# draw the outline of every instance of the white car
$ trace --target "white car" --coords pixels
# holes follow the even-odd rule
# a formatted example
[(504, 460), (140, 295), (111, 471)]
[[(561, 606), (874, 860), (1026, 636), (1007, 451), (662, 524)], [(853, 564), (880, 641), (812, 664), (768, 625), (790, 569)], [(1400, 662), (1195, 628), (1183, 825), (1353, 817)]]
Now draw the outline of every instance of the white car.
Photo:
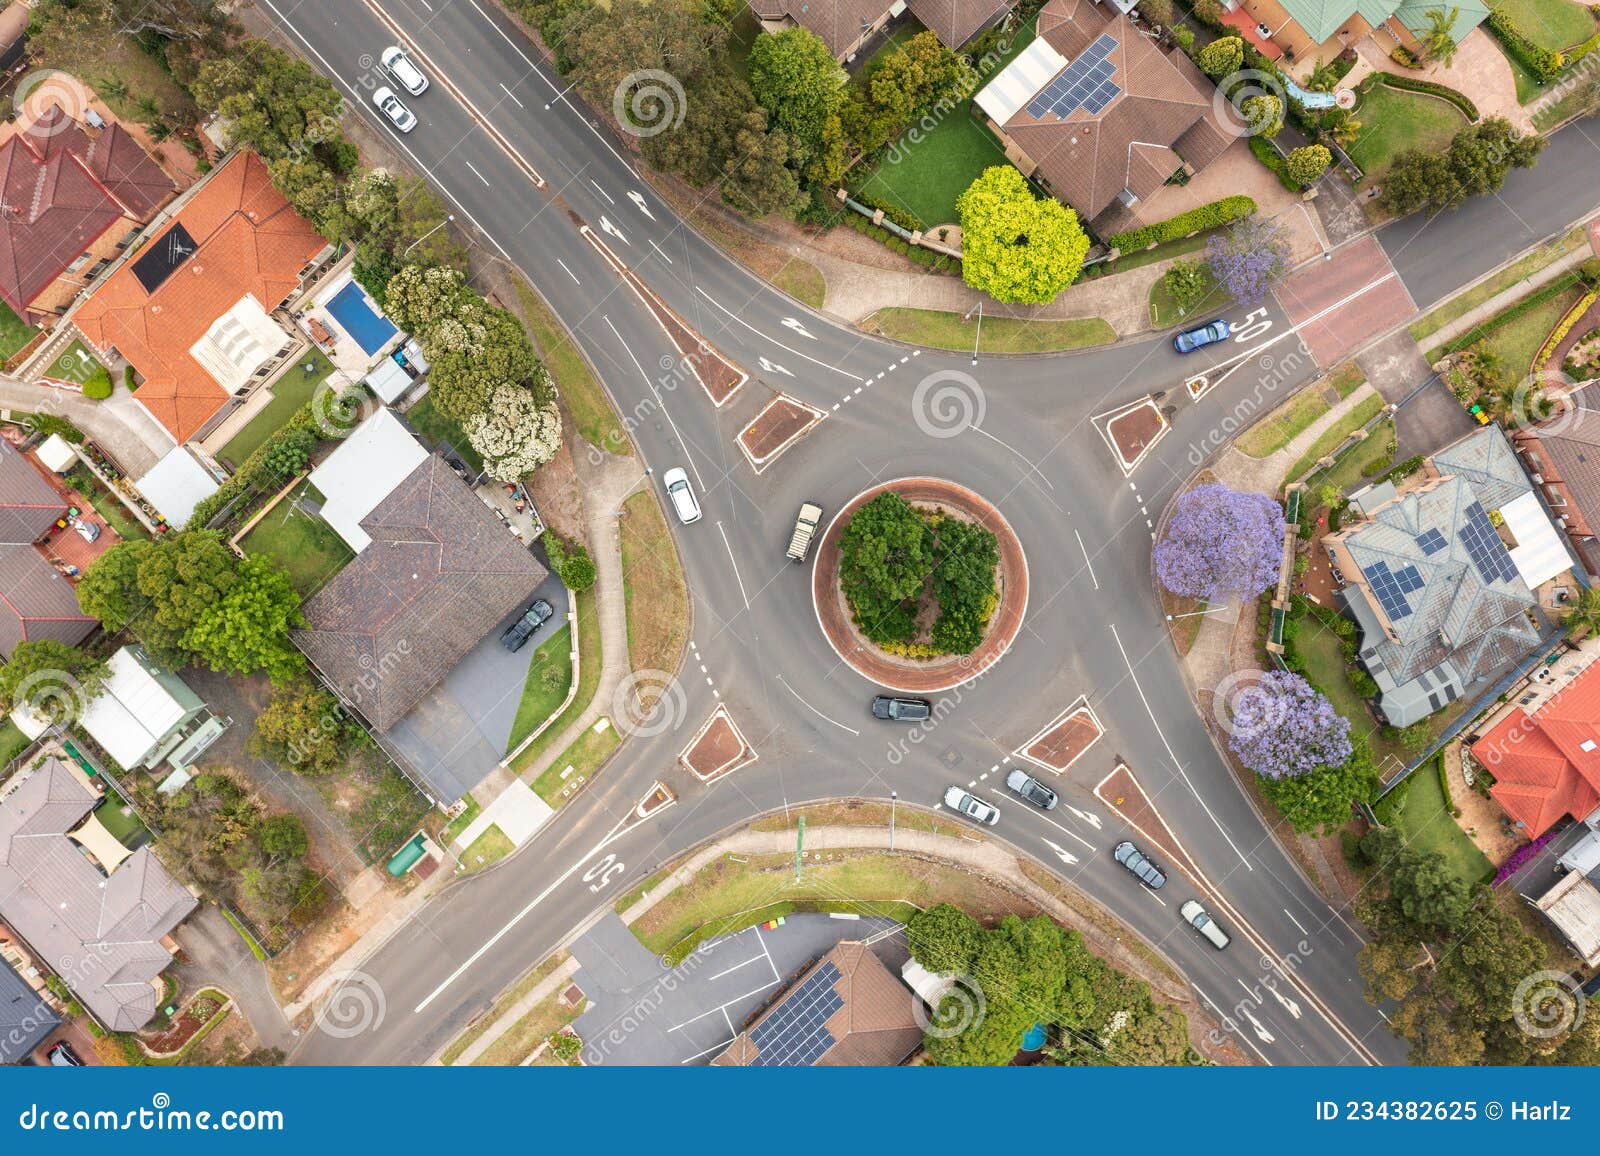
[(999, 818), (998, 810), (959, 787), (952, 785), (946, 789), (943, 798), (945, 806), (959, 814), (985, 825), (996, 825)]
[(407, 92), (414, 96), (421, 96), (429, 88), (429, 80), (400, 46), (390, 46), (383, 51), (380, 58), (383, 67)]
[(417, 118), (399, 99), (388, 86), (380, 86), (372, 95), (373, 104), (388, 118), (399, 132), (408, 133), (416, 126)]
[(697, 521), (702, 517), (702, 511), (689, 482), (686, 472), (680, 467), (674, 467), (663, 474), (662, 480), (674, 511), (682, 524), (688, 525)]

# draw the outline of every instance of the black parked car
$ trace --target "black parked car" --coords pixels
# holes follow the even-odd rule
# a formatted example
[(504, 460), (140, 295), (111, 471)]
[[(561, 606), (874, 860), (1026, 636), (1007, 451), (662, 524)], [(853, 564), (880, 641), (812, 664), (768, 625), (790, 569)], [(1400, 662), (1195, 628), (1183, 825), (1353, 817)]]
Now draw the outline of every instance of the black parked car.
[(501, 644), (510, 651), (517, 652), (554, 614), (553, 608), (546, 600), (537, 599), (530, 606), (526, 612), (504, 631), (501, 637)]
[(872, 715), (881, 720), (912, 722), (925, 721), (931, 717), (931, 705), (927, 700), (878, 695), (874, 697), (871, 704)]

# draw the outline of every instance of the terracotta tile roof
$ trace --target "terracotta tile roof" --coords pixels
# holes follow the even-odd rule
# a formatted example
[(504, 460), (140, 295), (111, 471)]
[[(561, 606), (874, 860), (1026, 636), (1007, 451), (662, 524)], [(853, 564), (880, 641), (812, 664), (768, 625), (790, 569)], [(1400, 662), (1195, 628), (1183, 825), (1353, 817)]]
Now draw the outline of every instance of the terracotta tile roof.
[(359, 523), (372, 542), (303, 606), (308, 629), (291, 632), (294, 642), (377, 730), (387, 730), (402, 719), (499, 621), (532, 595), (548, 572), (439, 456), (429, 456)]
[(1198, 170), (1212, 162), (1233, 139), (1213, 112), (1213, 86), (1181, 52), (1166, 53), (1139, 33), (1126, 16), (1087, 0), (1051, 0), (1039, 14), (1038, 35), (1071, 62), (1105, 33), (1117, 41), (1107, 60), (1116, 68), (1112, 78), (1122, 91), (1096, 117), (1080, 107), (1063, 120), (1048, 112), (1041, 120), (1030, 116), (1024, 103), (1003, 129), (1035, 162), (1054, 193), (1090, 220), (1112, 205), (1125, 188), (1141, 199), (1151, 196), (1179, 166), (1179, 158)]
[(241, 152), (211, 174), (166, 230), (150, 241), (140, 253), (152, 252), (180, 228), (195, 242), (195, 251), (150, 292), (140, 280), (134, 260), (126, 263), (101, 285), (72, 318), (89, 343), (104, 351), (115, 347), (146, 379), (135, 397), (181, 444), (191, 438), (225, 403), (229, 396), (188, 351), (217, 319), (247, 294), (270, 313), (298, 288), (298, 275), (327, 242), (271, 186), (265, 164), (251, 152)]
[(959, 49), (980, 30), (1011, 7), (1011, 0), (909, 0), (909, 9), (926, 27), (933, 31), (945, 45), (953, 50)]
[[(721, 1066), (753, 1066), (771, 1063), (795, 1062), (777, 1050), (778, 1039), (769, 1040), (767, 1046), (771, 1054), (764, 1059), (756, 1040), (764, 1023), (780, 1015), (812, 977), (831, 965), (837, 973), (833, 988), (838, 1006), (825, 1020), (826, 1032), (833, 1042), (810, 1063), (820, 1066), (890, 1066), (900, 1064), (921, 1044), (923, 1033), (913, 1013), (920, 999), (861, 941), (843, 941), (802, 972), (779, 999), (753, 1021), (711, 1063)], [(795, 1008), (801, 1019), (789, 1031), (810, 1032), (818, 1025), (804, 1023), (803, 1009)]]
[[(787, 17), (816, 34), (837, 58), (856, 44), (865, 30), (878, 22), (888, 12), (890, 5), (886, 0), (751, 0), (750, 6), (758, 17), (771, 20)], [(1013, 0), (907, 0), (910, 11), (949, 48), (958, 49), (990, 21), (1009, 9)]]
[(27, 307), (105, 232), (124, 219), (123, 208), (78, 156), (62, 151), (47, 159), (23, 135), (14, 135), (0, 145), (0, 296), (19, 317), (33, 324), (40, 318)]
[(1536, 838), (1566, 814), (1581, 820), (1600, 806), (1600, 664), (1592, 665), (1530, 715), (1519, 708), (1471, 747), (1473, 757), (1496, 778), (1490, 793), (1513, 818), (1523, 823), (1528, 834)]
[(157, 209), (177, 192), (176, 186), (131, 134), (116, 122), (92, 136), (57, 105), (53, 104), (23, 131), (30, 142), (49, 159), (64, 151), (75, 155), (132, 216), (146, 223)]

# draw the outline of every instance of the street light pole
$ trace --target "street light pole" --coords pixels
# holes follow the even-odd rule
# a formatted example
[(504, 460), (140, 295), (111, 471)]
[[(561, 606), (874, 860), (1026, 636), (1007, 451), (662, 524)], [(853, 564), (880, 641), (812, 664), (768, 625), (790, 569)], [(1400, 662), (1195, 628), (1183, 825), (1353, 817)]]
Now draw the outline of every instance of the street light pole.
[(894, 852), (895, 818), (897, 799), (897, 792), (892, 790), (891, 793), (891, 815), (889, 831), (889, 851)]
[(402, 251), (402, 259), (417, 245), (447, 224), (454, 222), (454, 215), (449, 215), (445, 220), (440, 222), (414, 241)]
[(981, 299), (973, 308), (968, 310), (963, 319), (969, 321), (975, 311), (977, 315), (977, 325), (971, 362), (975, 367), (978, 362), (978, 355), (981, 338), (981, 329), (983, 317), (983, 303)]

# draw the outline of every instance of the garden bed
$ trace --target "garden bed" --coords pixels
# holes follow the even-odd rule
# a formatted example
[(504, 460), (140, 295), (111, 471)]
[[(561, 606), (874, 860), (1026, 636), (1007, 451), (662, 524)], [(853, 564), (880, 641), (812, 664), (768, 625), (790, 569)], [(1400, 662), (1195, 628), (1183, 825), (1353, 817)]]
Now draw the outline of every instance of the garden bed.
[(208, 988), (199, 992), (182, 1007), (163, 1030), (152, 1034), (140, 1034), (139, 1039), (146, 1051), (157, 1057), (176, 1056), (197, 1041), (200, 1035), (226, 1011), (229, 1001), (221, 992)]

